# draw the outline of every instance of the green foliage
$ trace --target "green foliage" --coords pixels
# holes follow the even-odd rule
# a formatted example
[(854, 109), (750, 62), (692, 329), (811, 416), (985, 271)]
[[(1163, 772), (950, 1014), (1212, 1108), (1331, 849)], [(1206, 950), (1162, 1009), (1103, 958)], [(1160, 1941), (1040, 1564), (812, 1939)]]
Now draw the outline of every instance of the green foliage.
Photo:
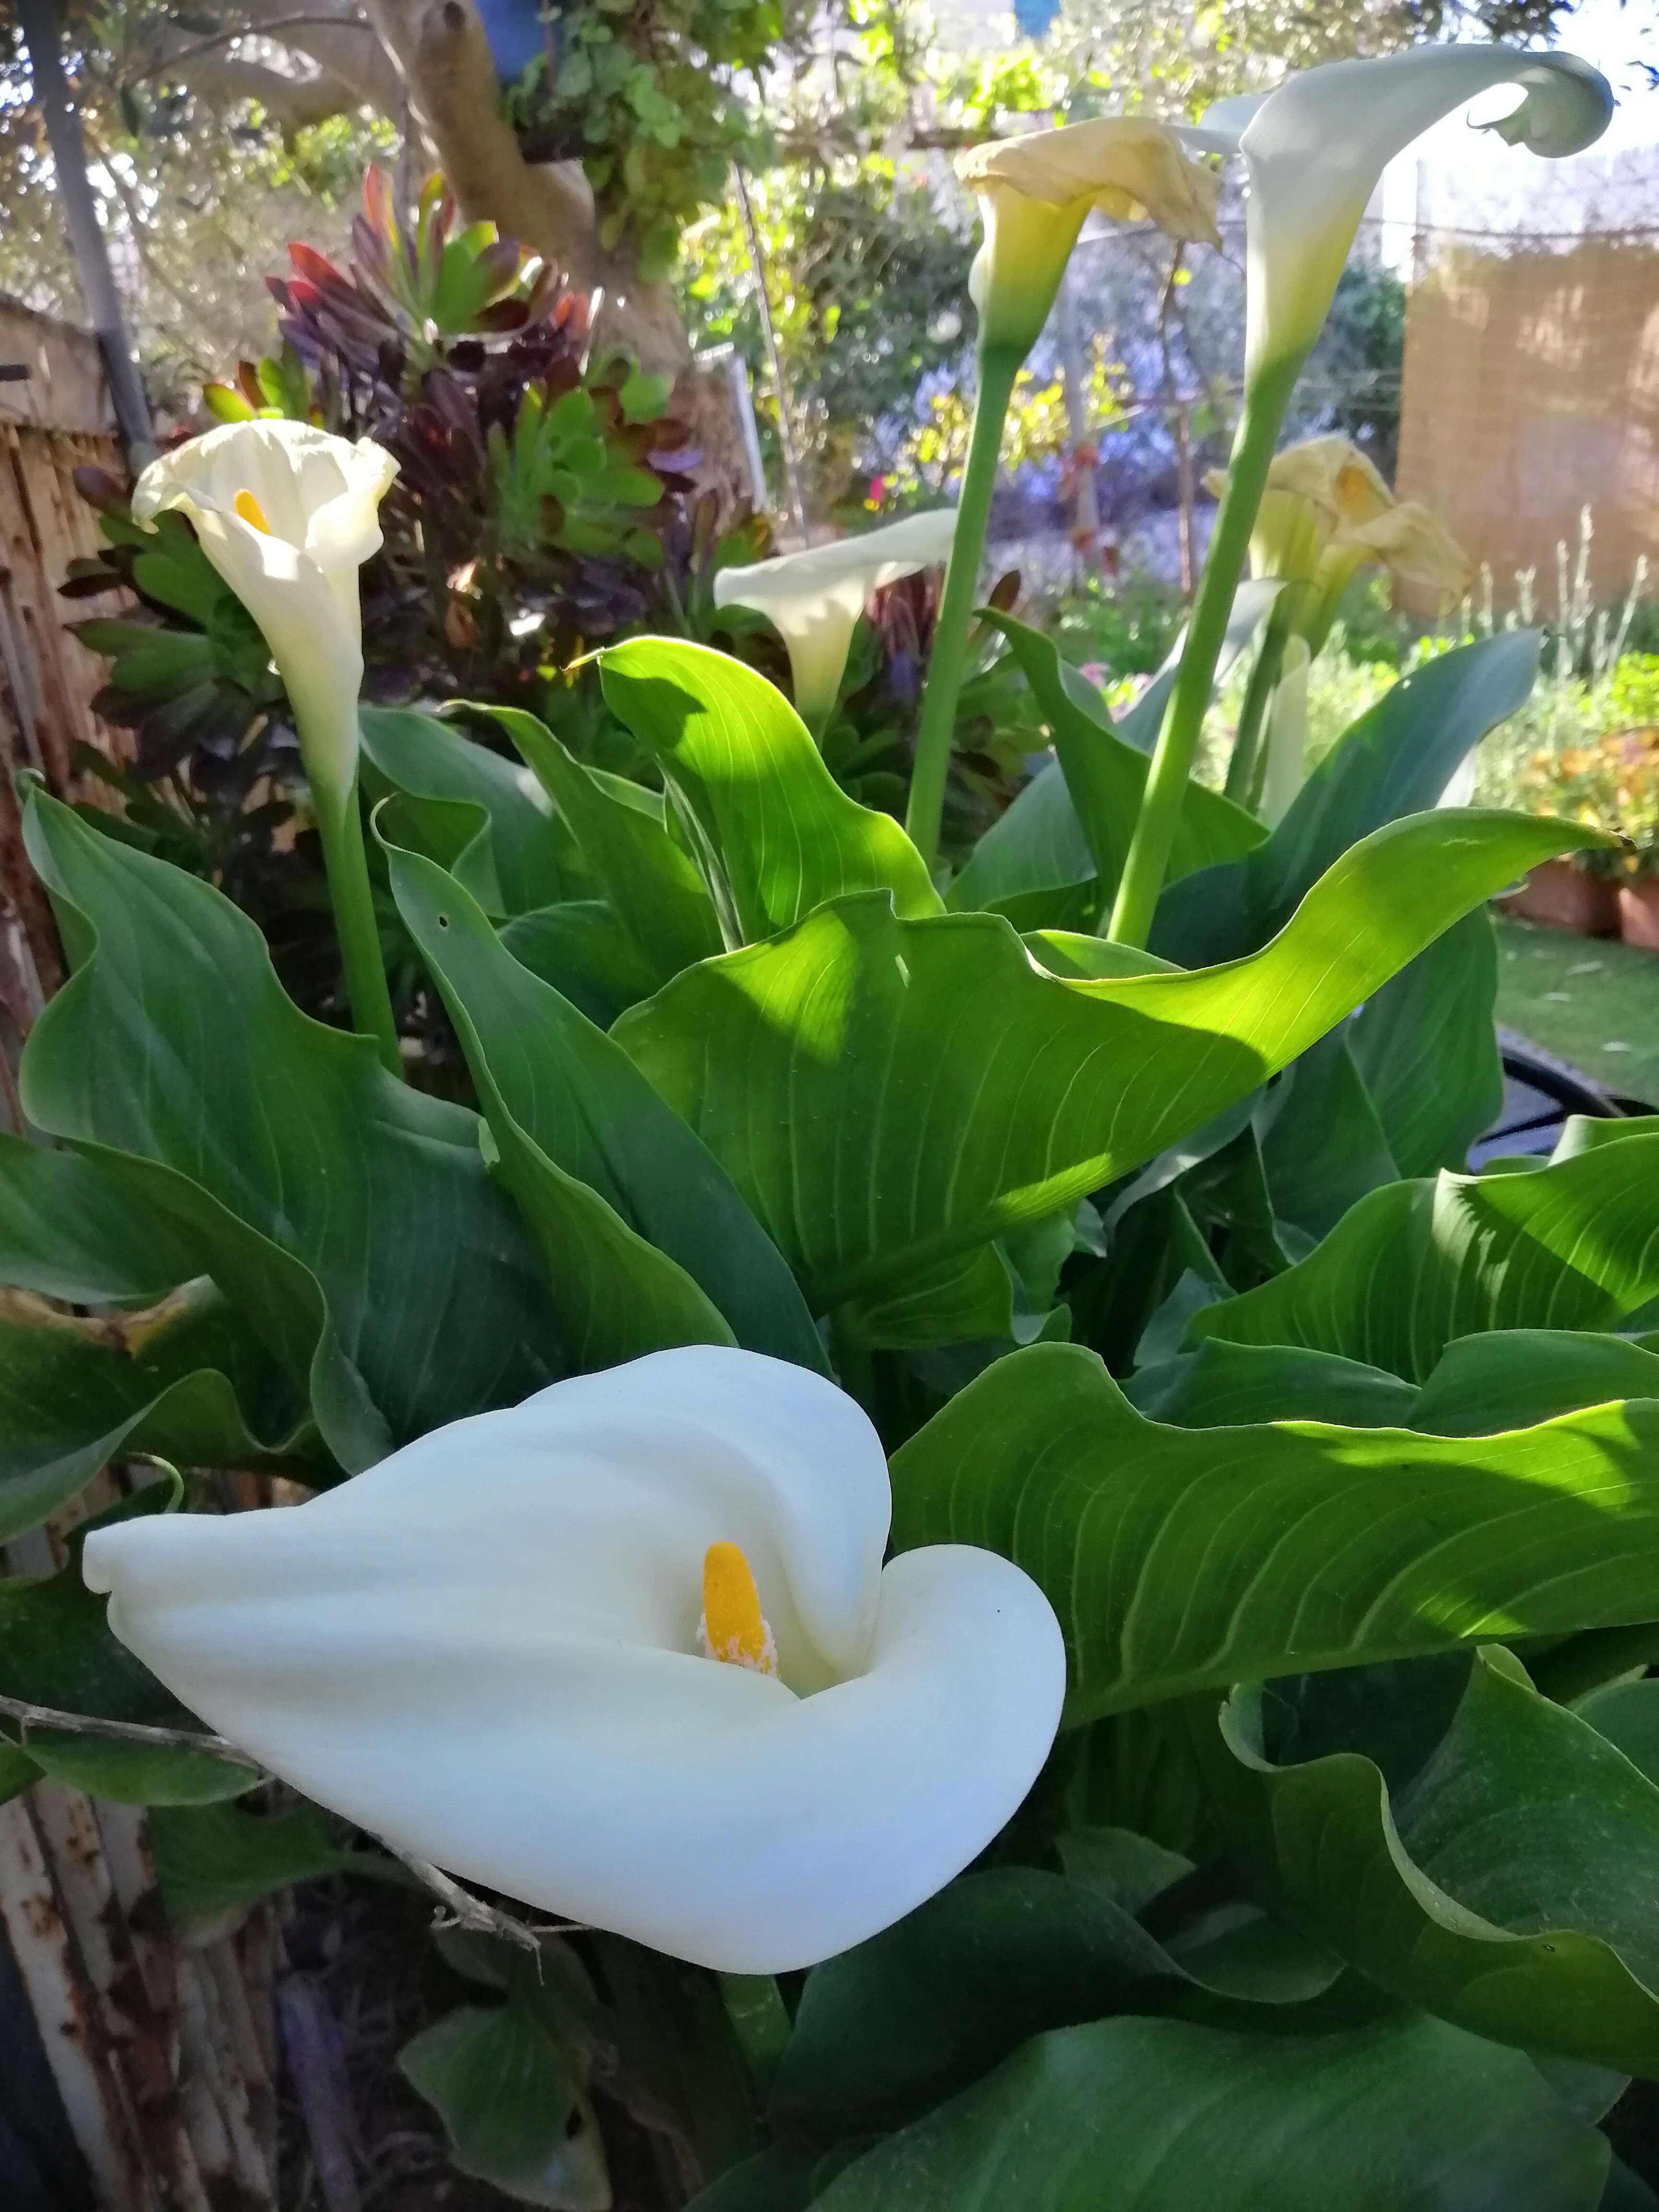
[(682, 226), (725, 196), (731, 161), (752, 158), (761, 144), (757, 118), (733, 85), (734, 76), (763, 73), (784, 34), (778, 0), (664, 0), (643, 11), (602, 0), (583, 6), (556, 3), (545, 10), (556, 61), (534, 60), (507, 94), (506, 109), (529, 159), (580, 161), (599, 204), (600, 244), (610, 252), (626, 246), (642, 283), (659, 282), (675, 262)]

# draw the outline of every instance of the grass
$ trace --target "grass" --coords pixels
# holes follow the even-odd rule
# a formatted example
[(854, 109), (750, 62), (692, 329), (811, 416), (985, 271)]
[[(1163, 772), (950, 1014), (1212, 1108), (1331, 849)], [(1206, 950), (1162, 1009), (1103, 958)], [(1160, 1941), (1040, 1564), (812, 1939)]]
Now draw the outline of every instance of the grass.
[(1569, 1061), (1610, 1091), (1659, 1106), (1659, 957), (1611, 939), (1589, 939), (1532, 923), (1501, 917), (1497, 923), (1499, 948), (1498, 1019), (1560, 1059)]

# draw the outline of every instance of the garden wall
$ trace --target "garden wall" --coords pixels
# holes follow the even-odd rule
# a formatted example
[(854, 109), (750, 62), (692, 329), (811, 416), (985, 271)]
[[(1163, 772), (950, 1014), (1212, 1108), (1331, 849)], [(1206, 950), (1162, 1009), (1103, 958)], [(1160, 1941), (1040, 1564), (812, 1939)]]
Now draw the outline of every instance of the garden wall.
[[(79, 738), (118, 757), (122, 741), (92, 710), (104, 665), (63, 627), (70, 606), (56, 594), (71, 559), (100, 550), (97, 514), (76, 493), (71, 473), (82, 462), (121, 465), (97, 342), (92, 335), (0, 297), (0, 370), (25, 368), (27, 376), (0, 375), (0, 1004), (21, 1029), (38, 987), (50, 990), (58, 978), (58, 957), (49, 913), (23, 858), (15, 782), (21, 769), (34, 769), (60, 793), (71, 789), (70, 747)], [(99, 600), (75, 606), (76, 617), (117, 611)]]
[(1593, 509), (1592, 583), (1598, 596), (1609, 599), (1628, 586), (1638, 555), (1659, 562), (1659, 243), (1636, 235), (1586, 238), (1565, 245), (1532, 239), (1504, 251), (1431, 234), (1422, 242), (1407, 317), (1398, 482), (1401, 495), (1431, 503), (1475, 562), (1491, 565), (1500, 604), (1513, 601), (1515, 572), (1536, 567), (1540, 605), (1555, 605), (1557, 543), (1577, 546), (1581, 509)]

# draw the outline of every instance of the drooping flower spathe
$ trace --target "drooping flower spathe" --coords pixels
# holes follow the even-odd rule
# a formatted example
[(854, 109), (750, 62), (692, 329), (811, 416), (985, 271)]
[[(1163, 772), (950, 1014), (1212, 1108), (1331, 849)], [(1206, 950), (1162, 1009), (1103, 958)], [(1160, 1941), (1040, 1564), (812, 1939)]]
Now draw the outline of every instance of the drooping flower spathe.
[(84, 1548), (86, 1581), (109, 1597), (109, 1626), (190, 1707), (299, 1789), (410, 1853), (538, 1906), (728, 1972), (802, 1967), (869, 1936), (922, 1901), (973, 1859), (1012, 1814), (1040, 1769), (1058, 1725), (1066, 1677), (1061, 1634), (1046, 1598), (1011, 1562), (965, 1546), (918, 1549), (882, 1567), (891, 1500), (880, 1442), (854, 1401), (807, 1370), (732, 1348), (686, 1347), (553, 1386), (517, 1407), (441, 1429), (303, 1507), (228, 1516), (161, 1516), (94, 1532)]
[(1244, 159), (1249, 185), (1246, 384), (1275, 363), (1300, 360), (1318, 337), (1369, 199), (1389, 161), (1437, 123), (1498, 85), (1515, 83), (1526, 95), (1512, 112), (1482, 126), (1547, 158), (1576, 155), (1600, 137), (1613, 112), (1612, 88), (1595, 68), (1571, 54), (1528, 52), (1492, 45), (1431, 46), (1386, 58), (1336, 62), (1294, 75), (1271, 94), (1225, 100), (1206, 112), (1200, 128), (1212, 138), (1235, 143)]
[(716, 571), (714, 592), (716, 606), (740, 605), (768, 616), (784, 641), (790, 657), (796, 708), (809, 727), (820, 733), (834, 708), (857, 622), (872, 592), (950, 558), (957, 518), (953, 509), (914, 515), (854, 536), (750, 564)]

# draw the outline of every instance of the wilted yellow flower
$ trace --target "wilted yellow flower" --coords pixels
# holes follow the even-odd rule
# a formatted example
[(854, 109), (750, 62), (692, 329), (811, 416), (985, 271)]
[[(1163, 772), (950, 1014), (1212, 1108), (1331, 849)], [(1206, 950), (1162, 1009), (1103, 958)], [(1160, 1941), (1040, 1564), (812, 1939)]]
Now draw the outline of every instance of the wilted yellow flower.
[(1219, 179), (1213, 171), (1188, 159), (1188, 149), (1215, 151), (1226, 143), (1189, 128), (1140, 118), (1111, 116), (981, 144), (960, 157), (957, 170), (980, 201), (984, 240), (970, 275), (970, 293), (979, 311), (981, 346), (1006, 349), (1022, 359), (1042, 331), (1084, 220), (1092, 210), (1119, 221), (1152, 220), (1174, 239), (1220, 244), (1215, 218)]

